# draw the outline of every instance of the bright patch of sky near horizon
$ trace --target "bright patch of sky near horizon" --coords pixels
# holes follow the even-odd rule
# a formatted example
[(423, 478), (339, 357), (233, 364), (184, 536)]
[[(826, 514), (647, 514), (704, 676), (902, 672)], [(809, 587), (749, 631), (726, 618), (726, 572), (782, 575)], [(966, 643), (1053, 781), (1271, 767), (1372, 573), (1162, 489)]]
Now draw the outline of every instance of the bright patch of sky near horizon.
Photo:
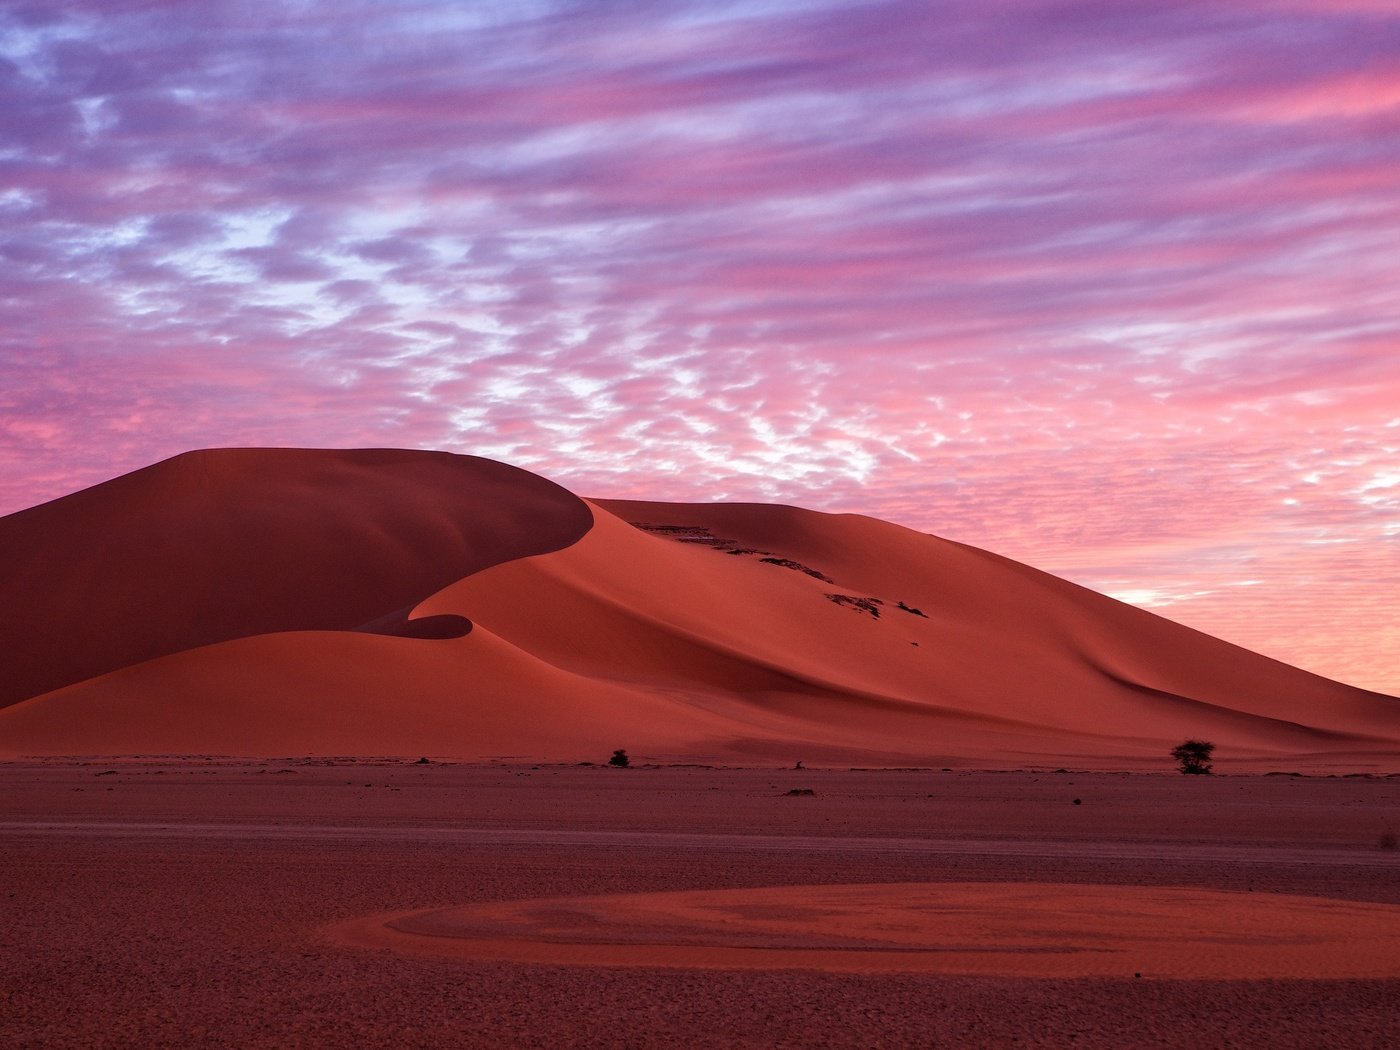
[(225, 445), (400, 446), (471, 452), (534, 469), (587, 496), (773, 501), (865, 513), (995, 550), (1321, 674), (1400, 694), (1400, 9), (1382, 0), (1248, 0), (746, 3), (112, 2), (0, 5), (0, 513), (17, 510), (190, 448)]

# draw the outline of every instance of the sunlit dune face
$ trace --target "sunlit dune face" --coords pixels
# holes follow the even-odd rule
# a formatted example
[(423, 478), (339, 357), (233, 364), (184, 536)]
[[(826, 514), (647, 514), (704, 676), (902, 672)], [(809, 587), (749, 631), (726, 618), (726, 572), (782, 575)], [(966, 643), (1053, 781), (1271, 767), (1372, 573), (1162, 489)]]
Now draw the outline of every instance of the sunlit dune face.
[(431, 754), (467, 758), (509, 755), (564, 762), (626, 746), (661, 761), (790, 762), (795, 754), (825, 764), (1160, 769), (1182, 739), (1212, 740), (1226, 771), (1323, 768), (1330, 772), (1390, 772), (1400, 700), (1359, 691), (1240, 649), (1005, 558), (869, 518), (768, 505), (587, 502), (533, 474), (481, 460), (427, 452), (226, 450), (179, 458), (0, 521), (0, 541), (28, 554), (0, 587), (25, 617), (2, 624), (16, 654), (0, 702), (0, 748), (13, 755), (130, 754)]
[(1400, 907), (1298, 896), (1155, 887), (1029, 883), (876, 884), (691, 891), (507, 902), (362, 919), (329, 928), (329, 938), (340, 944), (470, 960), (492, 959), (563, 965), (744, 969), (812, 969), (839, 972), (906, 972), (1026, 977), (1325, 979), (1393, 976), (1400, 964)]

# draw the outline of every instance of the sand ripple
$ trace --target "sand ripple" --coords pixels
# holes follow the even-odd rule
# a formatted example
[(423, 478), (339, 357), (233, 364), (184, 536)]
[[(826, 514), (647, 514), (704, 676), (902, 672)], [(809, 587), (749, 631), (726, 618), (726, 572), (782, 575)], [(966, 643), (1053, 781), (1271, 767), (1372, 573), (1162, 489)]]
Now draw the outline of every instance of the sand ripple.
[(1400, 973), (1400, 907), (1289, 895), (1178, 888), (1040, 883), (897, 883), (687, 891), (514, 901), (370, 917), (330, 928), (332, 939), (344, 944), (466, 959), (581, 965), (907, 972), (1035, 977), (1109, 976), (1155, 978), (1333, 978), (1390, 977)]

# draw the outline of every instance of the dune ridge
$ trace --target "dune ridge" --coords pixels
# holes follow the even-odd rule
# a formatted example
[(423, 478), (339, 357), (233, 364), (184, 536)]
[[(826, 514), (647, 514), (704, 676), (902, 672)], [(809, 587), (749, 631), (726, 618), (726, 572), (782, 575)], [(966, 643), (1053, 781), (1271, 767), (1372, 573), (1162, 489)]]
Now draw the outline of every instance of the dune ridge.
[[(1239, 769), (1266, 765), (1372, 771), (1400, 766), (1400, 701), (1316, 677), (996, 555), (865, 517), (761, 505), (586, 501), (517, 468), (442, 453), (227, 451), (177, 459), (0, 522), (0, 550), (20, 554), (20, 586), (5, 592), (6, 631), (40, 639), (0, 713), (0, 753), (428, 754), (453, 757), (587, 760), (618, 746), (657, 760), (879, 764), (1076, 765), (1095, 768), (1161, 768), (1166, 747), (1188, 736), (1210, 737)], [(71, 655), (75, 617), (112, 633), (90, 657)], [(104, 528), (121, 536), (119, 549), (93, 547)], [(222, 608), (230, 611), (186, 623), (188, 608)], [(155, 607), (167, 615), (150, 623), (132, 611)], [(76, 553), (60, 573), (49, 569), (68, 547)]]
[(590, 525), (587, 507), (576, 496), (540, 477), (493, 461), (444, 453), (378, 450), (215, 449), (187, 453), (0, 520), (0, 546), (6, 570), (0, 580), (0, 650), (6, 654), (6, 674), (0, 678), (0, 706), (153, 658), (236, 638), (293, 630), (368, 628), (399, 633), (411, 605), (455, 579), (502, 560), (548, 551), (575, 541)]

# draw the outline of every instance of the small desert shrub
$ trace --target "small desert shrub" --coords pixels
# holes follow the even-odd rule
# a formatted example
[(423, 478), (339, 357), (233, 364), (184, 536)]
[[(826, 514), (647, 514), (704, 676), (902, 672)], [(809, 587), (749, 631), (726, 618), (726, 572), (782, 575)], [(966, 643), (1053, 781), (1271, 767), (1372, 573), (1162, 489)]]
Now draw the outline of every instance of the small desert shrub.
[(1195, 740), (1187, 740), (1173, 748), (1170, 753), (1172, 758), (1178, 762), (1182, 775), (1203, 775), (1212, 773), (1211, 755), (1216, 747), (1213, 743)]
[(616, 767), (623, 768), (628, 767), (630, 761), (625, 749), (616, 749), (609, 760), (609, 765)]

